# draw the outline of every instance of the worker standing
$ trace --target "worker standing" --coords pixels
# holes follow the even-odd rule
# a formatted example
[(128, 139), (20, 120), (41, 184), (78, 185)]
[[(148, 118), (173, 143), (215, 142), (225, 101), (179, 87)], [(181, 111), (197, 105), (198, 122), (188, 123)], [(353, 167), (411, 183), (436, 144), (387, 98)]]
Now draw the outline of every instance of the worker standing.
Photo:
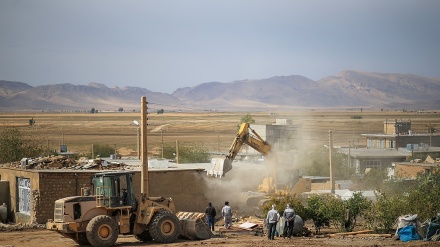
[(283, 233), (283, 237), (286, 238), (286, 237), (291, 238), (293, 230), (294, 224), (294, 222), (296, 214), (294, 210), (291, 206), (290, 204), (287, 204), (285, 211), (284, 209), (283, 217), (285, 220), (285, 224)]
[(276, 229), (276, 225), (279, 219), (279, 214), (277, 210), (275, 209), (276, 205), (274, 204), (273, 203), (272, 208), (268, 213), (266, 219), (266, 221), (268, 225), (268, 239), (270, 240), (274, 240), (275, 233)]
[(214, 226), (216, 213), (216, 209), (213, 207), (211, 202), (209, 202), (208, 205), (207, 209), (206, 207), (205, 213), (207, 217), (208, 226), (213, 232), (214, 230)]
[(232, 209), (229, 205), (229, 202), (227, 201), (226, 200), (225, 205), (222, 209), (222, 215), (224, 218), (224, 225), (226, 229), (229, 229), (231, 227), (232, 223)]

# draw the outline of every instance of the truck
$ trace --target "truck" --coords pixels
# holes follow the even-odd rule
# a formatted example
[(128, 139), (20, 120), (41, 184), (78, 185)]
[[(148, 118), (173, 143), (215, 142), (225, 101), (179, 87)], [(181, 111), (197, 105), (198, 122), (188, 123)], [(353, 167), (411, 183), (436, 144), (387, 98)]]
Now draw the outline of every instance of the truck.
[[(137, 199), (135, 195), (133, 181), (134, 171), (102, 172), (94, 174), (91, 178), (91, 187), (81, 188), (81, 195), (68, 197), (56, 200), (54, 208), (54, 219), (49, 219), (46, 225), (47, 229), (56, 231), (64, 236), (71, 238), (80, 245), (104, 246), (113, 246), (118, 238), (119, 234), (132, 234), (137, 239), (144, 242), (149, 241), (160, 243), (168, 243), (175, 242), (180, 234), (190, 239), (206, 239), (211, 237), (211, 231), (203, 221), (204, 214), (196, 212), (176, 212), (173, 199), (160, 196), (152, 197), (148, 195), (148, 168), (146, 153), (146, 132), (142, 134), (143, 144), (141, 179), (141, 193)], [(141, 101), (142, 107), (142, 128), (146, 130), (146, 100), (144, 96)]]

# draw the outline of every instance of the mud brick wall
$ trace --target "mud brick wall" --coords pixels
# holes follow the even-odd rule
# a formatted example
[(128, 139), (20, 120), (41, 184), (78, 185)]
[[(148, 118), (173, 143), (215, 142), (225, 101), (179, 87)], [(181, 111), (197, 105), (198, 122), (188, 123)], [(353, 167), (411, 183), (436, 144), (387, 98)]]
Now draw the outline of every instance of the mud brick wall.
[(423, 164), (417, 165), (408, 165), (396, 164), (395, 169), (395, 176), (399, 178), (410, 178), (414, 179), (416, 178), (418, 173), (425, 173), (426, 170), (430, 170), (432, 168), (429, 166), (424, 166)]
[[(161, 196), (174, 198), (175, 206), (177, 211), (204, 212), (208, 202), (204, 194), (206, 186), (203, 177), (207, 174), (201, 170), (178, 170), (172, 171), (166, 170), (168, 171), (159, 171), (149, 172), (149, 188), (150, 196)], [(140, 182), (139, 185), (135, 184), (136, 188), (140, 188)]]
[[(329, 180), (328, 182), (320, 183), (311, 183), (311, 190), (331, 190), (331, 183)], [(339, 190), (340, 189), (340, 185), (339, 184), (335, 184), (335, 189)]]
[(46, 223), (48, 219), (53, 219), (54, 209), (54, 202), (59, 199), (65, 197), (81, 195), (81, 187), (90, 187), (90, 177), (96, 172), (78, 172), (70, 171), (68, 172), (50, 172), (46, 173), (42, 172), (39, 175), (39, 186), (38, 190), (32, 192), (32, 196), (34, 203), (32, 206), (35, 213), (35, 220), (39, 223)]

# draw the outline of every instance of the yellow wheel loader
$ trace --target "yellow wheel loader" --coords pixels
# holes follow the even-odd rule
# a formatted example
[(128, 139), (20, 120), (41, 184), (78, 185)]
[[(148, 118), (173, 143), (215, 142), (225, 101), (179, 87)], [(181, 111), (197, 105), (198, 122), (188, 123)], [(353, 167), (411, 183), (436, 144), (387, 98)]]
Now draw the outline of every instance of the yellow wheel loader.
[[(82, 188), (82, 195), (64, 198), (55, 201), (54, 219), (47, 223), (47, 229), (55, 230), (61, 234), (72, 239), (80, 245), (105, 246), (114, 246), (119, 234), (133, 234), (140, 242), (153, 241), (159, 243), (168, 243), (175, 242), (179, 235), (188, 235), (190, 239), (206, 239), (211, 237), (211, 233), (202, 220), (204, 214), (198, 213), (186, 213), (185, 219), (179, 220), (175, 213), (174, 203), (171, 198), (157, 197), (147, 197), (142, 194), (138, 200), (135, 199), (133, 187), (133, 178), (134, 172), (108, 172), (95, 174), (91, 180), (92, 188)], [(188, 221), (199, 227), (189, 227)], [(188, 214), (197, 215), (197, 217), (188, 218)], [(95, 191), (92, 195), (90, 190)]]

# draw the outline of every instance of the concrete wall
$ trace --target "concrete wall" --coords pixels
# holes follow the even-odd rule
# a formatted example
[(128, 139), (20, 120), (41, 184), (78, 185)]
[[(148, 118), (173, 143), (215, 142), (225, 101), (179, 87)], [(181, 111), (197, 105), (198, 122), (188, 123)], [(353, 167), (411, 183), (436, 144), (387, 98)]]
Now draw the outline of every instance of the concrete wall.
[[(103, 171), (46, 170), (26, 170), (11, 168), (0, 168), (0, 175), (3, 180), (9, 181), (10, 207), (9, 215), (12, 215), (11, 219), (15, 222), (20, 222), (24, 223), (29, 222), (46, 223), (48, 219), (53, 218), (54, 202), (58, 199), (70, 196), (81, 195), (81, 187), (90, 187), (90, 178), (94, 173)], [(206, 174), (201, 170), (166, 170), (160, 171), (156, 170), (149, 172), (149, 186), (150, 196), (156, 196), (173, 197), (177, 211), (196, 211), (203, 212), (206, 206), (207, 201), (203, 194), (205, 185), (202, 177)], [(18, 213), (17, 184), (17, 177), (28, 178), (31, 183), (31, 211), (30, 215), (26, 215)], [(133, 180), (136, 197), (140, 196), (141, 178), (140, 171), (136, 171)]]

